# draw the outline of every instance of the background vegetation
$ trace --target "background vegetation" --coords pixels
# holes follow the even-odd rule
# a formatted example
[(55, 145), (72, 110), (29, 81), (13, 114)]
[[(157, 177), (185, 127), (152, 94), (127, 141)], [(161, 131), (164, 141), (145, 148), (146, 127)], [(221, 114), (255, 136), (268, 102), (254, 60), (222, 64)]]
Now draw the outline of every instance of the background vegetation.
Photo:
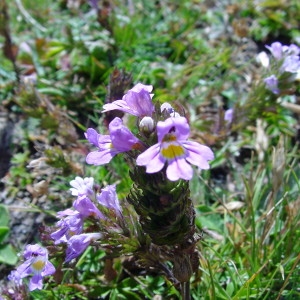
[[(6, 277), (18, 260), (17, 254), (28, 243), (40, 241), (36, 224), (54, 225), (56, 212), (70, 206), (69, 182), (76, 176), (93, 176), (100, 182), (118, 183), (119, 199), (124, 198), (131, 186), (127, 166), (119, 156), (109, 166), (98, 168), (86, 166), (84, 158), (90, 149), (82, 134), (88, 126), (104, 130), (106, 119), (101, 113), (103, 104), (119, 96), (113, 86), (120, 77), (126, 90), (138, 82), (154, 85), (155, 99), (162, 103), (167, 101), (184, 110), (192, 127), (192, 139), (210, 146), (216, 155), (210, 170), (196, 174), (191, 183), (192, 196), (197, 212), (196, 223), (203, 235), (199, 248), (201, 255), (200, 267), (191, 284), (192, 299), (300, 299), (300, 229), (299, 106), (299, 82), (278, 97), (261, 87), (265, 71), (256, 59), (257, 54), (276, 40), (284, 44), (300, 44), (300, 3), (296, 0), (219, 1), (189, 0), (180, 1), (108, 0), (6, 1), (0, 2), (0, 70), (1, 166), (0, 253), (2, 293), (9, 288)], [(108, 273), (103, 252), (89, 249), (72, 270), (66, 267), (66, 273), (60, 285), (50, 279), (43, 291), (35, 291), (27, 295), (29, 299), (155, 299), (175, 299), (179, 297), (175, 288), (161, 277), (139, 274), (136, 270), (123, 266), (122, 259), (113, 261)], [(224, 122), (224, 110), (234, 108), (235, 113), (232, 125)], [(26, 223), (26, 219), (35, 219), (25, 230), (19, 223)], [(115, 276), (108, 277), (109, 272), (115, 272)]]

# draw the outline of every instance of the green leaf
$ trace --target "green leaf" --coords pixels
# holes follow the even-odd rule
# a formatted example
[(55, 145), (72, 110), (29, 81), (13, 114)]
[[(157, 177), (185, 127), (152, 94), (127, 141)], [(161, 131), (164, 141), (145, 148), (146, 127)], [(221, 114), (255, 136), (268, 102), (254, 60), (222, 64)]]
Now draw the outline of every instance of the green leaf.
[(9, 213), (7, 207), (3, 205), (0, 205), (0, 226), (7, 226), (9, 222)]
[(4, 226), (0, 226), (0, 244), (4, 242), (5, 238), (6, 238), (9, 231), (9, 227)]
[(18, 259), (18, 257), (15, 251), (11, 245), (9, 244), (5, 245), (0, 246), (0, 262), (11, 265), (15, 265), (17, 263)]

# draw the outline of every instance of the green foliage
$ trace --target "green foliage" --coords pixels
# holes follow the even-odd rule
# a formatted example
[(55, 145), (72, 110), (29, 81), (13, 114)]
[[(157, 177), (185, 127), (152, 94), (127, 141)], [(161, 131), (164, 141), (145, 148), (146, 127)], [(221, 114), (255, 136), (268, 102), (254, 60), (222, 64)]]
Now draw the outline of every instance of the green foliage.
[(15, 265), (18, 259), (16, 252), (12, 246), (6, 241), (8, 236), (9, 236), (9, 232), (10, 228), (9, 227), (9, 213), (7, 207), (3, 205), (0, 205), (0, 262), (3, 263), (10, 265)]
[[(84, 159), (90, 148), (84, 140), (85, 129), (91, 126), (106, 135), (107, 130), (101, 110), (104, 103), (115, 99), (107, 97), (107, 87), (115, 70), (124, 70), (132, 75), (134, 83), (141, 82), (154, 85), (155, 101), (170, 102), (188, 117), (191, 127), (191, 139), (213, 147), (215, 158), (210, 169), (195, 176), (190, 183), (190, 196), (196, 208), (196, 224), (203, 237), (197, 246), (201, 254), (199, 269), (191, 280), (191, 292), (193, 299), (299, 299), (300, 206), (299, 201), (300, 179), (299, 158), (299, 83), (291, 83), (279, 98), (266, 89), (262, 81), (266, 73), (255, 61), (256, 53), (265, 49), (264, 45), (278, 40), (286, 44), (299, 42), (300, 1), (231, 1), (230, 5), (223, 1), (215, 1), (217, 5), (209, 6), (210, 1), (121, 1), (98, 1), (99, 11), (92, 9), (87, 1), (17, 1), (7, 1), (7, 19), (0, 4), (0, 46), (7, 51), (0, 51), (0, 104), (22, 122), (15, 130), (17, 140), (12, 144), (13, 156), (5, 184), (11, 196), (34, 186), (42, 178), (51, 183), (52, 189), (47, 190), (47, 200), (56, 206), (65, 206), (68, 198), (69, 181), (78, 175), (91, 176), (102, 186), (117, 183), (119, 198), (124, 200), (136, 178), (130, 179), (128, 165), (122, 156), (114, 157), (110, 165), (98, 167), (85, 166)], [(45, 284), (43, 290), (30, 292), (31, 299), (151, 299), (158, 294), (164, 299), (175, 299), (180, 296), (174, 285), (158, 275), (151, 276), (124, 269), (124, 263), (117, 257), (108, 273), (105, 267), (106, 254), (90, 247), (74, 267), (63, 266), (64, 278), (50, 278)], [(8, 242), (10, 229), (6, 206), (0, 206), (0, 262), (14, 265), (17, 259), (15, 251)], [(112, 239), (106, 243), (113, 249), (123, 245), (125, 254), (133, 252), (139, 245), (137, 238), (141, 229), (134, 229), (135, 216), (127, 206), (130, 236), (122, 240)], [(224, 121), (224, 110), (233, 107), (236, 113), (232, 125)], [(124, 90), (130, 87), (132, 78), (128, 75)], [(33, 159), (37, 166), (32, 170), (27, 167)], [(104, 276), (111, 272), (115, 277), (108, 280)], [(135, 126), (130, 119), (125, 119), (128, 124)], [(7, 34), (11, 37), (11, 46), (8, 42)], [(43, 161), (46, 165), (45, 170), (40, 165)], [(38, 199), (36, 192), (31, 195)]]

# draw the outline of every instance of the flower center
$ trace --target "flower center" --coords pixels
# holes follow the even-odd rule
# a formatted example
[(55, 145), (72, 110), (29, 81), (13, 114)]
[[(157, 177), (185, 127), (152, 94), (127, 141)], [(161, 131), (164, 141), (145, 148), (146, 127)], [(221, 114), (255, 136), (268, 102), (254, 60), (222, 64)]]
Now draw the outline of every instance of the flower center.
[(177, 157), (181, 157), (185, 154), (185, 150), (184, 149), (177, 141), (177, 139), (175, 135), (171, 133), (165, 135), (162, 141), (161, 155), (165, 158), (168, 159), (173, 159)]
[(32, 262), (32, 266), (35, 271), (40, 271), (44, 268), (45, 264), (45, 261), (41, 260), (42, 259), (37, 259), (33, 264)]

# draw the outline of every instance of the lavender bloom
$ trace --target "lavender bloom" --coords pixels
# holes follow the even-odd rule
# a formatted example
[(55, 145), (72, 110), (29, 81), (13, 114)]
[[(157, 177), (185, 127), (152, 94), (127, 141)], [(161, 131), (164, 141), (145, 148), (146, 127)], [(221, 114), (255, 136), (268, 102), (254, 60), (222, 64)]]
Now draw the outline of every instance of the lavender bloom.
[[(277, 77), (274, 74), (264, 79), (267, 89), (271, 90), (275, 94), (279, 94), (280, 91), (278, 87), (278, 82), (282, 81), (283, 85), (292, 81), (296, 79), (296, 74), (300, 72), (300, 59), (299, 57), (300, 49), (297, 45), (293, 44), (289, 45), (283, 45), (279, 42), (274, 42), (269, 46), (267, 45), (266, 47), (271, 53), (275, 60), (279, 62), (279, 74), (276, 73)], [(264, 67), (269, 67), (269, 62), (264, 56), (260, 54), (259, 58), (261, 61)], [(285, 74), (282, 78), (281, 74), (292, 73), (287, 77)]]
[(85, 234), (75, 235), (71, 237), (68, 241), (68, 247), (66, 251), (66, 257), (65, 262), (68, 262), (77, 257), (88, 247), (91, 242), (91, 241), (99, 239), (102, 237), (102, 233), (87, 233)]
[(121, 209), (117, 195), (116, 190), (116, 186), (114, 185), (109, 185), (107, 186), (101, 190), (101, 192), (98, 196), (97, 194), (97, 199), (100, 204), (106, 207), (115, 211), (117, 215), (120, 215), (121, 213)]
[(228, 122), (229, 123), (231, 123), (233, 119), (234, 111), (232, 108), (231, 109), (227, 109), (224, 114), (224, 120)]
[(140, 149), (142, 146), (141, 142), (136, 138), (126, 126), (124, 126), (122, 120), (117, 117), (110, 122), (109, 127), (110, 135), (103, 135), (99, 134), (93, 129), (89, 128), (85, 134), (85, 135), (89, 142), (98, 148), (98, 151), (94, 151), (89, 153), (86, 158), (86, 162), (89, 164), (98, 165), (102, 165), (108, 163), (113, 157), (119, 153), (129, 151), (133, 149)]
[(200, 169), (208, 169), (209, 165), (207, 161), (212, 160), (214, 157), (213, 153), (210, 148), (193, 141), (187, 141), (190, 130), (186, 118), (182, 117), (173, 118), (171, 117), (164, 121), (158, 122), (157, 127), (158, 143), (149, 148), (137, 157), (136, 163), (140, 166), (146, 166), (146, 173), (155, 173), (160, 171), (168, 161), (168, 165), (166, 171), (167, 178), (172, 181), (175, 181), (181, 178), (189, 181), (193, 175), (191, 164), (197, 165)]
[(93, 193), (93, 190), (94, 178), (90, 177), (82, 178), (78, 176), (75, 179), (70, 182), (70, 186), (71, 184), (72, 188), (70, 188), (70, 192), (71, 191), (73, 196), (90, 195), (94, 194)]
[[(58, 213), (58, 216), (62, 219), (56, 223), (57, 227), (59, 227), (59, 229), (51, 234), (51, 238), (55, 240), (55, 244), (64, 243), (66, 243), (70, 238), (72, 236), (76, 234), (80, 234), (82, 232), (83, 228), (83, 217), (78, 211), (70, 210), (72, 209), (68, 209), (66, 210)], [(62, 217), (67, 216), (64, 218)]]
[[(14, 283), (18, 286), (22, 285), (22, 279), (19, 272), (17, 270), (13, 270), (8, 276), (8, 278), (10, 281), (14, 281)], [(1, 300), (1, 297), (0, 299)]]
[(282, 60), (282, 64), (280, 68), (280, 72), (283, 73), (283, 72), (296, 73), (300, 70), (300, 61), (299, 57), (300, 49), (297, 45), (293, 44), (289, 45), (290, 46), (283, 45), (279, 42), (275, 42), (270, 45), (265, 47), (271, 52), (271, 53), (276, 60)]
[(102, 107), (105, 109), (101, 112), (105, 112), (117, 109), (118, 110), (140, 117), (151, 116), (154, 111), (154, 106), (152, 100), (153, 94), (150, 94), (153, 88), (151, 85), (145, 85), (138, 83), (123, 96), (122, 100), (117, 100), (111, 103), (106, 104)]
[(106, 219), (106, 218), (99, 210), (91, 200), (86, 196), (84, 195), (79, 197), (74, 201), (73, 206), (83, 217), (95, 216), (97, 218), (102, 219)]
[(275, 42), (270, 45), (271, 46), (266, 45), (266, 47), (271, 53), (276, 60), (278, 60), (282, 59), (283, 55), (283, 47), (281, 43), (279, 42)]
[(267, 45), (266, 47), (271, 53), (276, 60), (280, 60), (286, 56), (292, 55), (293, 56), (298, 56), (300, 52), (300, 48), (296, 45), (294, 44), (288, 45), (290, 46), (283, 45), (279, 42), (274, 42), (269, 46)]
[(278, 87), (278, 80), (276, 76), (274, 75), (272, 75), (264, 79), (264, 81), (266, 85), (267, 89), (268, 89), (274, 93), (275, 94), (279, 94), (280, 91)]
[(282, 72), (296, 73), (300, 71), (300, 60), (298, 56), (297, 55), (293, 55), (291, 56), (287, 56), (284, 60), (282, 65), (280, 69), (281, 72), (284, 73)]
[(28, 276), (33, 275), (30, 280), (29, 285), (29, 290), (31, 291), (37, 289), (42, 289), (42, 280), (44, 276), (50, 275), (54, 273), (55, 269), (52, 263), (48, 261), (48, 253), (47, 249), (36, 244), (34, 245), (27, 245), (24, 251), (23, 255), (26, 261), (22, 264), (14, 271), (8, 276), (9, 280), (13, 280), (19, 285), (22, 279)]

